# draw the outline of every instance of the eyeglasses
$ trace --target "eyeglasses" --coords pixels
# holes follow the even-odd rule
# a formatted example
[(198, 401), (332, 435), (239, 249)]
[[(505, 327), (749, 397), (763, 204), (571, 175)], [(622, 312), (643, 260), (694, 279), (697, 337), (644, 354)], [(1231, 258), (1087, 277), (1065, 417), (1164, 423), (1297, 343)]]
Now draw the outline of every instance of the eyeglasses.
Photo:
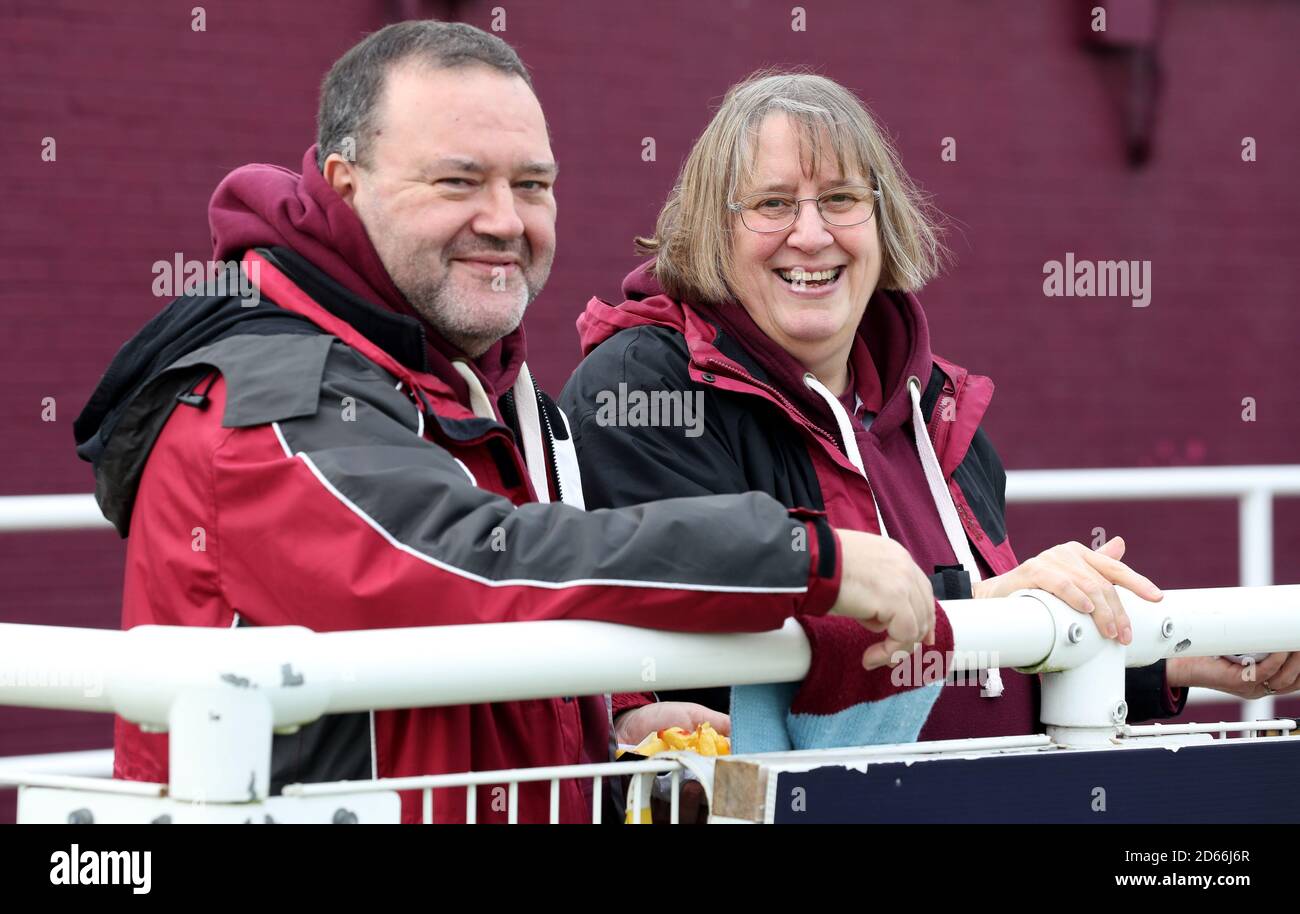
[(864, 185), (848, 185), (827, 190), (817, 197), (800, 199), (786, 193), (764, 192), (752, 194), (726, 205), (729, 210), (740, 215), (745, 228), (755, 232), (770, 233), (787, 229), (797, 221), (802, 202), (814, 202), (822, 219), (829, 225), (843, 227), (861, 224), (870, 220), (875, 210), (876, 202), (881, 196), (880, 191)]

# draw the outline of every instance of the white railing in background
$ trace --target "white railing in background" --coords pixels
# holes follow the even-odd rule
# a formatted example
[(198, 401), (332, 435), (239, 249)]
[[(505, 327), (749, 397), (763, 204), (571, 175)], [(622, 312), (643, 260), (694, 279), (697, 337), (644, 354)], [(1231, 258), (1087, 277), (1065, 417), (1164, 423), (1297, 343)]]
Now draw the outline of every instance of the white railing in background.
[(102, 749), (10, 757), (0, 757), (0, 784), (8, 777), (19, 773), (61, 777), (92, 777), (105, 778), (111, 776), (113, 765), (113, 749)]
[[(1275, 497), (1300, 495), (1300, 465), (1260, 465), (1256, 466), (1037, 470), (1012, 471), (1007, 473), (1007, 499), (1009, 503), (1058, 503), (1109, 500), (1138, 501), (1163, 500), (1194, 500), (1234, 498), (1238, 501), (1239, 585), (1247, 588), (1274, 584), (1273, 507)], [(1273, 718), (1276, 700), (1272, 696), (1239, 703), (1242, 720)], [(1188, 703), (1199, 704), (1225, 701), (1225, 695), (1208, 689), (1193, 689)]]
[[(1276, 497), (1300, 495), (1300, 465), (1263, 466), (1037, 470), (1008, 471), (1007, 498), (1010, 503), (1056, 503), (1107, 500), (1193, 500), (1235, 498), (1239, 504), (1238, 520), (1240, 584), (1249, 588), (1273, 584), (1273, 502)], [(111, 529), (90, 493), (0, 497), (0, 533)], [(60, 766), (59, 756), (67, 755), (74, 771), (54, 772), (107, 774), (108, 750), (94, 752), (6, 758), (7, 767)], [(1272, 718), (1275, 702), (1268, 698), (1240, 704), (1242, 720)], [(1190, 697), (1193, 703), (1226, 700), (1224, 694), (1197, 688)], [(84, 772), (78, 767), (91, 758), (90, 769)]]
[(0, 533), (40, 532), (58, 530), (113, 530), (112, 525), (102, 514), (92, 494), (53, 494), (49, 495), (18, 495), (0, 496)]

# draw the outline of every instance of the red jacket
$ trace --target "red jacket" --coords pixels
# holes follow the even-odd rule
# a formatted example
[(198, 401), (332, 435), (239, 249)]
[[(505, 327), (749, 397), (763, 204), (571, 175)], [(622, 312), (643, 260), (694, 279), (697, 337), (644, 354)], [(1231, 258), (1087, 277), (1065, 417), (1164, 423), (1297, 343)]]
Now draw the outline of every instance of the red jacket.
[[(562, 468), (571, 449), (566, 419), (520, 367), (515, 382), (497, 397), (495, 418), (476, 416), (436, 367), (421, 321), (365, 299), (291, 249), (250, 251), (243, 269), (260, 274), (260, 304), (245, 309), (236, 298), (189, 296), (175, 300), (119, 352), (75, 426), (81, 455), (95, 464), (97, 499), (128, 542), (122, 625), (300, 625), (320, 631), (544, 619), (581, 618), (687, 631), (753, 631), (779, 628), (790, 615), (824, 613), (837, 597), (839, 571), (834, 538), (823, 518), (805, 517), (765, 495), (728, 496), (597, 512), (537, 501), (577, 501), (578, 487)], [(272, 790), (288, 782), (400, 776), (602, 761), (609, 758), (610, 714), (605, 695), (330, 716), (273, 741)], [(166, 738), (117, 720), (115, 775), (160, 782), (168, 778)], [(564, 821), (590, 821), (590, 782), (562, 782), (560, 814)], [(547, 783), (520, 787), (519, 820), (545, 821), (550, 809)], [(434, 797), (438, 821), (464, 820), (464, 791), (448, 790)], [(505, 810), (491, 790), (479, 790), (479, 821), (504, 821)], [(403, 820), (419, 819), (419, 794), (403, 795)], [(538, 442), (540, 460), (530, 467), (516, 443)], [(796, 529), (811, 543), (802, 553), (788, 547)]]

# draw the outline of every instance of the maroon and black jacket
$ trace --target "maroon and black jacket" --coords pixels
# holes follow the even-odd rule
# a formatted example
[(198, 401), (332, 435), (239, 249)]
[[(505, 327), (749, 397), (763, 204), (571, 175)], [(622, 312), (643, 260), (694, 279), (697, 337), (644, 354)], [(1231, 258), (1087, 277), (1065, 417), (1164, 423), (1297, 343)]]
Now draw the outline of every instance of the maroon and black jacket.
[[(628, 506), (669, 497), (762, 491), (789, 507), (824, 511), (834, 527), (880, 533), (878, 518), (930, 576), (938, 599), (970, 598), (972, 583), (945, 531), (919, 456), (908, 378), (919, 381), (921, 415), (945, 484), (981, 579), (1011, 571), (1018, 563), (1008, 537), (1005, 516), (1005, 471), (981, 423), (993, 393), (993, 383), (931, 353), (925, 316), (914, 295), (877, 290), (866, 309), (850, 358), (852, 385), (846, 413), (857, 411), (853, 439), (862, 470), (850, 458), (833, 409), (806, 384), (804, 368), (761, 332), (740, 305), (698, 306), (669, 299), (652, 275), (652, 261), (634, 270), (624, 281), (625, 300), (617, 306), (594, 298), (577, 322), (585, 358), (564, 389), (559, 402), (572, 421), (588, 508)], [(1003, 669), (1004, 692), (996, 698), (972, 687), (944, 687), (919, 738), (926, 740), (1023, 734), (1040, 730), (1038, 678)], [(681, 426), (602, 422), (598, 408), (605, 391), (703, 392), (703, 433), (691, 438)], [(1127, 672), (1130, 720), (1175, 716), (1186, 699), (1167, 689), (1163, 663)], [(815, 645), (838, 643), (845, 656), (864, 648), (871, 637), (849, 619), (801, 619)], [(661, 694), (728, 710), (726, 689)], [(868, 674), (850, 668), (844, 673), (845, 691), (862, 688)], [(813, 704), (841, 707), (836, 695), (812, 696)]]
[[(241, 260), (245, 273), (258, 279), (260, 302), (245, 308), (237, 297), (190, 295), (174, 300), (121, 349), (74, 427), (80, 456), (94, 463), (97, 500), (127, 542), (122, 625), (298, 625), (328, 631), (572, 618), (685, 631), (757, 631), (778, 628), (792, 615), (825, 613), (838, 595), (837, 540), (823, 517), (804, 517), (765, 493), (745, 493), (594, 512), (580, 509), (580, 483), (562, 492), (564, 451), (573, 456), (566, 420), (550, 399), (534, 388), (522, 360), (522, 334), (512, 335), (473, 365), (474, 376), (492, 400), (493, 417), (478, 415), (466, 405), (466, 378), (451, 367), (445, 348), (399, 298), (353, 211), (324, 183), (308, 150), (302, 176), (272, 166), (250, 166), (232, 174), (214, 196), (211, 213), (217, 258)], [(336, 715), (273, 739), (272, 790), (288, 782), (389, 777), (608, 761), (611, 735), (608, 699), (596, 696)], [(115, 776), (157, 782), (168, 778), (167, 738), (116, 720)], [(561, 820), (590, 821), (590, 779), (561, 781)], [(519, 788), (519, 821), (547, 821), (550, 794), (545, 782)], [(465, 819), (464, 791), (439, 791), (434, 812), (439, 822)], [(479, 790), (479, 821), (503, 821), (506, 811), (489, 790)], [(419, 793), (403, 793), (403, 820), (419, 820)], [(796, 532), (810, 543), (806, 552), (788, 546)]]

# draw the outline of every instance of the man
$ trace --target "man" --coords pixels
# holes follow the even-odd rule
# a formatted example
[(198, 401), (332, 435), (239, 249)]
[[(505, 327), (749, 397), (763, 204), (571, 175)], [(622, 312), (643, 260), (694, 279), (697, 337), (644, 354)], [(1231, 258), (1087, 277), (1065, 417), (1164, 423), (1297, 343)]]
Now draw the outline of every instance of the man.
[[(466, 25), (411, 21), (386, 28), (361, 41), (334, 65), (321, 88), (318, 143), (305, 156), (302, 176), (269, 165), (239, 168), (218, 187), (209, 206), (215, 258), (237, 260), (258, 289), (254, 304), (226, 294), (188, 295), (174, 301), (119, 352), (75, 426), (79, 453), (95, 465), (98, 503), (128, 541), (122, 624), (299, 625), (319, 631), (580, 617), (691, 632), (775, 629), (790, 615), (839, 612), (887, 634), (862, 660), (871, 668), (935, 635), (934, 601), (929, 581), (897, 544), (867, 534), (832, 531), (822, 517), (786, 508), (764, 494), (708, 497), (586, 513), (566, 418), (530, 381), (519, 320), (546, 280), (555, 248), (555, 165), (542, 112), (520, 60), (503, 41)], [(274, 740), (271, 789), (286, 783), (605, 761), (610, 743), (610, 712), (604, 696), (333, 716)], [(115, 775), (128, 779), (167, 780), (167, 739), (117, 720)], [(616, 696), (617, 738), (634, 742), (655, 727), (708, 718), (703, 709), (647, 706), (648, 697)], [(561, 818), (573, 822), (590, 816), (589, 782), (562, 782)], [(546, 820), (549, 793), (543, 783), (520, 790), (520, 820)], [(463, 818), (463, 796), (438, 798), (439, 820)], [(403, 820), (419, 820), (418, 795), (403, 795)], [(480, 821), (504, 816), (482, 790)]]

